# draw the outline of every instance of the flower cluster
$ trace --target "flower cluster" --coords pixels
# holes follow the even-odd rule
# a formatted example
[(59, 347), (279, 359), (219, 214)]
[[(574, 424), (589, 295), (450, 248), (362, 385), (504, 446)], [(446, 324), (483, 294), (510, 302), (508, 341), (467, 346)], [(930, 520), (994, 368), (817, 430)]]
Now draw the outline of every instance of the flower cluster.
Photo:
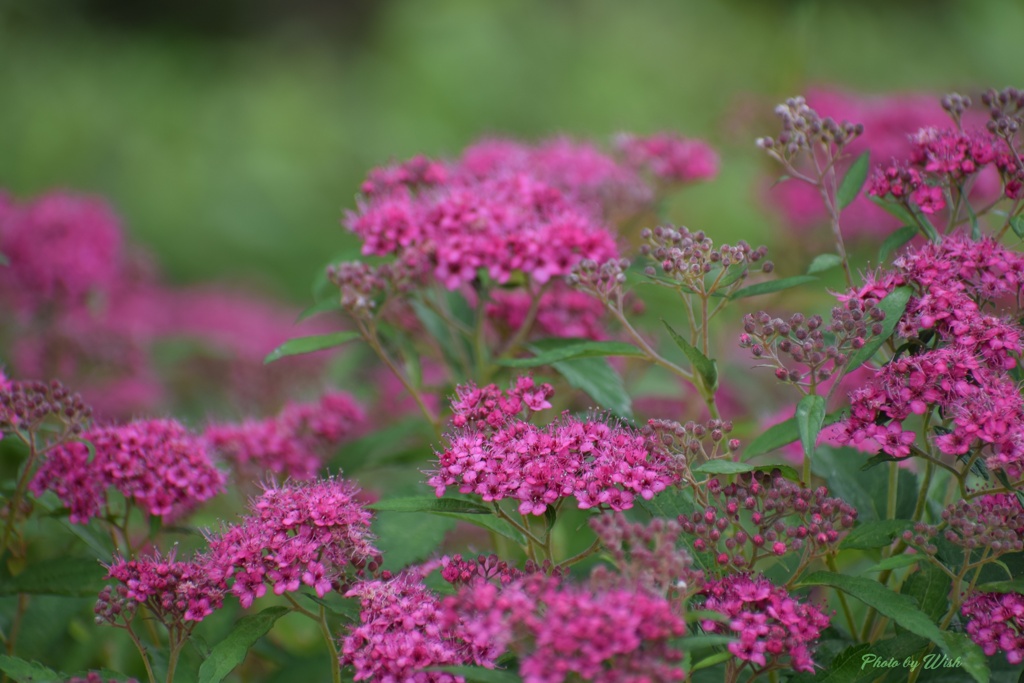
[(502, 649), (485, 643), (479, 648), (470, 647), (463, 638), (458, 623), (446, 623), (441, 605), (441, 599), (423, 584), (423, 578), (433, 568), (429, 566), (408, 569), (392, 578), (387, 572), (381, 579), (357, 583), (346, 595), (361, 599), (360, 622), (342, 638), (340, 660), (342, 666), (352, 666), (355, 670), (354, 681), (405, 681), (411, 683), (461, 683), (464, 678), (449, 673), (421, 670), (427, 667), (473, 663), (491, 667)]
[(1016, 666), (1024, 661), (1024, 595), (1017, 593), (976, 593), (966, 600), (962, 607), (962, 615), (968, 620), (966, 630), (969, 637), (979, 645), (987, 656), (992, 656), (1003, 650), (1009, 663)]
[(670, 420), (650, 419), (641, 432), (654, 438), (666, 448), (684, 458), (691, 467), (698, 462), (715, 459), (725, 452), (730, 453), (737, 451), (740, 446), (740, 440), (727, 438), (734, 428), (732, 421), (713, 418), (705, 422), (688, 421), (684, 423)]
[[(158, 555), (132, 560), (117, 557), (109, 567), (107, 578), (117, 580), (121, 585), (115, 590), (108, 586), (102, 593), (95, 609), (98, 621), (115, 623), (119, 620), (129, 621), (134, 611), (133, 603), (146, 605), (161, 622), (168, 626), (184, 621), (199, 622), (223, 605), (224, 586), (213, 581), (203, 564), (195, 562), (177, 562), (172, 553), (165, 558)], [(117, 599), (112, 598), (116, 590)]]
[[(633, 683), (681, 680), (683, 675), (678, 663), (682, 655), (668, 643), (685, 632), (685, 624), (667, 600), (644, 590), (621, 586), (603, 589), (585, 585), (573, 585), (560, 577), (534, 573), (503, 587), (484, 581), (478, 581), (462, 588), (457, 595), (444, 599), (443, 625), (460, 629), (463, 639), (478, 652), (486, 652), (493, 658), (511, 644), (520, 656), (519, 671), (526, 683), (562, 683), (576, 675), (579, 679), (604, 683)], [(513, 633), (521, 636), (512, 641)]]
[(656, 518), (646, 525), (630, 522), (621, 514), (606, 514), (592, 519), (590, 524), (619, 573), (612, 575), (601, 567), (594, 570), (591, 579), (592, 584), (627, 585), (638, 586), (654, 594), (667, 597), (679, 595), (686, 596), (698, 590), (703, 583), (703, 572), (693, 568), (693, 560), (687, 552), (679, 547), (678, 541), (684, 527), (674, 520)]
[(350, 395), (342, 392), (330, 392), (323, 395), (317, 403), (303, 404), (289, 404), (276, 416), (262, 420), (248, 420), (240, 424), (216, 424), (208, 426), (203, 435), (212, 449), (246, 476), (258, 477), (269, 471), (302, 481), (314, 479), (326, 458), (340, 442), (352, 435), (365, 418), (364, 412)]
[(712, 179), (718, 174), (719, 160), (717, 153), (703, 141), (687, 139), (672, 133), (659, 133), (647, 137), (625, 134), (616, 137), (616, 147), (631, 167), (648, 172), (661, 182), (668, 184), (677, 184)]
[(13, 296), (15, 305), (24, 311), (34, 312), (41, 307), (52, 304), (73, 307), (83, 306), (89, 293), (107, 291), (112, 287), (122, 246), (122, 234), (118, 218), (108, 204), (98, 198), (55, 191), (22, 205), (16, 205), (0, 212), (0, 250), (10, 261), (10, 267), (0, 270), (0, 291)]
[[(723, 290), (738, 289), (749, 273), (749, 266), (761, 262), (768, 252), (764, 245), (754, 248), (742, 240), (735, 245), (722, 245), (716, 248), (713, 241), (702, 231), (692, 232), (684, 227), (660, 226), (653, 229), (644, 229), (640, 235), (647, 243), (641, 247), (641, 253), (655, 261), (660, 265), (660, 272), (670, 279), (699, 294), (709, 294)], [(764, 261), (760, 268), (762, 272), (771, 273), (774, 267), (771, 261)], [(646, 271), (648, 276), (655, 277), (659, 271), (650, 265)]]
[[(1024, 511), (1015, 496), (993, 494), (956, 502), (944, 509), (942, 515), (945, 529), (943, 535), (947, 541), (969, 550), (984, 549), (994, 557), (1009, 552), (1019, 552), (1024, 549)], [(923, 549), (930, 554), (937, 552), (936, 546), (929, 541), (938, 535), (940, 527), (918, 523), (913, 530), (904, 532), (903, 541)]]
[(801, 551), (811, 556), (834, 550), (845, 534), (855, 523), (857, 511), (840, 499), (829, 497), (827, 488), (808, 489), (786, 479), (778, 472), (767, 473), (759, 472), (740, 474), (736, 482), (723, 485), (716, 477), (708, 480), (706, 486), (708, 505), (702, 510), (678, 517), (683, 532), (693, 537), (692, 545), (695, 551), (711, 554), (719, 566), (747, 570), (753, 568), (760, 559)]
[(548, 399), (555, 393), (550, 384), (536, 385), (530, 376), (521, 376), (516, 378), (506, 393), (493, 384), (480, 388), (473, 385), (461, 385), (456, 388), (456, 395), (451, 403), (453, 413), (452, 422), (453, 426), (460, 428), (468, 426), (478, 431), (500, 428), (513, 419), (521, 415), (524, 411), (536, 412), (552, 407)]
[(50, 450), (31, 483), (33, 494), (39, 495), (48, 490), (53, 491), (70, 510), (70, 521), (83, 524), (99, 514), (107, 504), (107, 489), (113, 488), (149, 515), (170, 519), (182, 516), (224, 489), (224, 476), (212, 464), (202, 439), (190, 433), (178, 422), (166, 419), (133, 422), (125, 425), (93, 428), (82, 433), (81, 440), (62, 444)]
[(39, 381), (16, 381), (7, 379), (4, 373), (0, 369), (0, 430), (5, 431), (13, 429), (29, 432), (33, 431), (49, 418), (54, 418), (63, 424), (67, 435), (80, 435), (91, 417), (91, 408), (85, 404), (79, 394), (70, 392), (63, 384), (56, 380), (46, 383)]
[(735, 574), (708, 583), (701, 593), (706, 597), (703, 609), (720, 613), (728, 619), (726, 623), (709, 620), (701, 621), (702, 628), (709, 633), (735, 633), (739, 640), (728, 645), (729, 651), (739, 659), (765, 669), (771, 667), (783, 667), (798, 671), (813, 672), (814, 666), (809, 647), (830, 624), (830, 618), (816, 607), (796, 600), (782, 587), (774, 585), (763, 577)]
[[(581, 509), (602, 506), (621, 511), (632, 507), (636, 495), (649, 499), (678, 479), (671, 456), (652, 438), (624, 426), (595, 419), (582, 420), (568, 415), (542, 428), (512, 417), (520, 410), (518, 396), (488, 401), (477, 396), (495, 392), (496, 388), (472, 389), (454, 404), (456, 430), (447, 436), (448, 448), (438, 455), (438, 467), (427, 480), (441, 498), (449, 486), (458, 486), (460, 492), (480, 495), (485, 501), (518, 500), (520, 514), (540, 515), (560, 498), (573, 496)], [(546, 395), (534, 393), (532, 400), (546, 403)], [(522, 402), (530, 404), (525, 395)]]
[(460, 553), (453, 556), (444, 556), (440, 561), (442, 578), (454, 586), (465, 585), (479, 581), (486, 581), (497, 578), (503, 586), (536, 570), (530, 561), (524, 570), (519, 570), (501, 560), (494, 554), (468, 559), (464, 559)]
[(369, 527), (371, 516), (356, 500), (358, 488), (339, 478), (309, 483), (267, 487), (262, 495), (250, 504), (251, 513), (240, 525), (228, 527), (210, 539), (209, 553), (204, 562), (213, 580), (223, 583), (233, 580), (231, 590), (239, 599), (243, 607), (249, 607), (256, 598), (264, 596), (268, 582), (276, 595), (298, 590), (301, 585), (311, 586), (320, 597), (347, 584), (346, 571), (352, 568), (357, 575), (364, 571), (373, 571), (380, 565), (380, 554), (373, 545)]
[[(821, 317), (816, 315), (806, 317), (800, 313), (795, 313), (787, 320), (773, 317), (764, 311), (745, 315), (743, 319), (744, 332), (739, 339), (740, 347), (749, 349), (753, 357), (774, 368), (777, 380), (813, 387), (828, 380), (846, 365), (850, 353), (864, 346), (867, 340), (882, 333), (882, 322), (886, 315), (877, 305), (876, 299), (850, 299), (842, 306), (833, 307), (831, 323), (826, 328)], [(796, 368), (789, 366), (788, 361), (796, 363)], [(826, 332), (831, 337), (826, 344)]]

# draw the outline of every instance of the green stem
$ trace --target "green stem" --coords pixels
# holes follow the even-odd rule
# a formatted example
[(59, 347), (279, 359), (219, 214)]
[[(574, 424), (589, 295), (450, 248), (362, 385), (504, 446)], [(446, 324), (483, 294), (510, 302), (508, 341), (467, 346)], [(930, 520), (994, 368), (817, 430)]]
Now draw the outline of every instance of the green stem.
[(341, 683), (341, 678), (340, 665), (337, 648), (326, 619), (326, 610), (324, 606), (320, 605), (318, 614), (303, 607), (292, 595), (285, 593), (285, 597), (291, 604), (294, 610), (318, 624), (320, 630), (324, 641), (329, 651), (332, 676), (332, 683)]
[(595, 539), (595, 541), (585, 550), (569, 558), (558, 564), (558, 568), (568, 568), (580, 562), (599, 551), (601, 547), (601, 539)]
[(38, 452), (34, 433), (30, 433), (26, 439), (23, 435), (21, 439), (29, 446), (29, 454), (8, 505), (8, 515), (4, 529), (2, 541), (0, 541), (0, 557), (7, 551), (10, 541), (21, 506), (21, 502), (26, 492)]
[(129, 624), (124, 627), (139, 652), (144, 664), (147, 674), (148, 679), (150, 683), (156, 683), (156, 678), (144, 646)]
[(889, 469), (888, 491), (887, 508), (887, 519), (891, 520), (896, 518), (896, 512), (898, 500), (899, 462), (889, 462)]

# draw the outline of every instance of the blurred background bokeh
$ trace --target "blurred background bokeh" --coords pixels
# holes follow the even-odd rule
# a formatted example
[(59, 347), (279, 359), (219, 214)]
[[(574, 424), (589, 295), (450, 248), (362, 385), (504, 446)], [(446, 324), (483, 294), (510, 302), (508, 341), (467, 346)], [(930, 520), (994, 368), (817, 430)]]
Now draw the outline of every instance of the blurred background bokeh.
[(305, 304), (314, 272), (353, 242), (338, 224), (368, 168), (415, 154), (452, 155), (480, 135), (499, 133), (533, 140), (560, 133), (606, 141), (615, 132), (669, 129), (710, 140), (724, 155), (718, 181), (682, 192), (671, 208), (674, 219), (727, 239), (740, 235), (765, 242), (779, 222), (756, 201), (756, 175), (766, 168), (751, 139), (771, 130), (771, 104), (815, 84), (834, 84), (865, 92), (975, 90), (1020, 83), (1024, 6), (1019, 0), (871, 2), (756, 0), (707, 1), (521, 0), (516, 2), (356, 0), (3, 0), (0, 14), (0, 185), (22, 200), (56, 186), (103, 194), (119, 209), (134, 240), (155, 250), (169, 278), (180, 283), (237, 277), (271, 293)]

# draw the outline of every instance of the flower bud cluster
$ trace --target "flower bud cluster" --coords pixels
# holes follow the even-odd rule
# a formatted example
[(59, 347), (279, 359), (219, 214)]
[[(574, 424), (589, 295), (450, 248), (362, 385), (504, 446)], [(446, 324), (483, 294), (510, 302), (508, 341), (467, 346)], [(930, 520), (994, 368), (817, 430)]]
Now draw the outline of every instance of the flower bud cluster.
[(1024, 124), (1024, 91), (1012, 87), (1008, 87), (1000, 91), (990, 89), (981, 95), (982, 102), (989, 110), (990, 120), (987, 125), (988, 131), (1006, 139), (1012, 139)]
[(231, 590), (246, 608), (266, 593), (267, 584), (272, 585), (275, 594), (298, 591), (301, 585), (311, 586), (320, 597), (349, 583), (346, 573), (353, 569), (356, 576), (377, 570), (381, 561), (380, 554), (373, 545), (369, 527), (372, 515), (355, 500), (359, 490), (345, 480), (335, 478), (303, 484), (291, 483), (281, 486), (268, 486), (260, 497), (250, 503), (251, 514), (240, 525), (230, 526), (210, 538), (209, 555), (203, 559), (213, 581), (223, 584), (232, 581)]
[(36, 496), (48, 490), (53, 491), (70, 510), (70, 522), (83, 524), (101, 513), (108, 503), (107, 492), (112, 487), (147, 514), (170, 520), (186, 514), (224, 490), (225, 477), (212, 463), (203, 440), (174, 420), (163, 419), (132, 422), (125, 425), (93, 428), (81, 434), (81, 440), (61, 444), (50, 450), (29, 486)]
[(476, 558), (464, 559), (460, 553), (452, 556), (445, 556), (440, 560), (441, 566), (441, 575), (444, 580), (456, 587), (469, 584), (478, 581), (488, 581), (496, 578), (503, 586), (525, 575), (523, 571), (517, 569), (500, 560), (497, 555), (480, 555)]
[[(988, 550), (993, 557), (1010, 552), (1024, 551), (1024, 510), (1014, 496), (996, 494), (982, 496), (969, 500), (962, 500), (947, 507), (942, 514), (945, 529), (943, 535), (947, 541), (969, 550)], [(939, 533), (940, 527), (929, 525), (916, 524), (912, 532), (908, 530), (903, 535), (904, 541), (933, 554), (937, 551), (935, 545), (929, 541)]]
[[(763, 261), (767, 253), (765, 245), (754, 248), (742, 240), (735, 245), (722, 245), (716, 248), (713, 241), (702, 231), (692, 232), (685, 227), (660, 226), (653, 229), (644, 229), (641, 234), (646, 243), (641, 248), (641, 253), (660, 264), (659, 272), (696, 293), (706, 295), (728, 288), (737, 289), (749, 273), (749, 266)], [(771, 261), (764, 261), (761, 266), (761, 272), (770, 273), (774, 267)], [(655, 277), (659, 271), (652, 266), (646, 270), (648, 276)]]
[(814, 667), (810, 649), (811, 645), (830, 624), (830, 617), (817, 607), (797, 601), (782, 587), (774, 585), (764, 577), (754, 577), (744, 574), (733, 574), (707, 584), (701, 593), (707, 597), (701, 609), (720, 613), (727, 618), (725, 622), (705, 620), (700, 624), (707, 633), (733, 633), (739, 640), (729, 644), (728, 649), (736, 657), (757, 667), (781, 666), (798, 671), (813, 673)]
[(676, 421), (651, 419), (641, 430), (644, 435), (653, 438), (671, 452), (679, 455), (691, 466), (702, 460), (712, 460), (724, 453), (731, 453), (739, 450), (740, 440), (727, 438), (734, 428), (731, 420), (711, 419), (705, 422), (686, 421), (685, 425)]
[(833, 550), (848, 530), (853, 528), (858, 512), (840, 499), (829, 497), (827, 488), (808, 489), (786, 479), (778, 472), (767, 473), (759, 472), (739, 474), (736, 482), (724, 485), (715, 477), (706, 482), (708, 505), (704, 510), (678, 517), (683, 532), (695, 538), (691, 544), (695, 551), (713, 554), (718, 566), (750, 571), (761, 558), (805, 551), (813, 556)]
[(121, 583), (115, 590), (108, 585), (100, 595), (95, 611), (98, 621), (114, 624), (119, 620), (129, 622), (137, 604), (144, 604), (166, 627), (181, 626), (183, 621), (199, 622), (223, 605), (224, 588), (222, 584), (213, 580), (203, 564), (195, 562), (177, 562), (173, 553), (165, 558), (158, 555), (132, 560), (117, 557), (108, 569), (108, 577)]
[(203, 435), (212, 449), (245, 476), (258, 478), (268, 472), (284, 475), (295, 480), (307, 481), (315, 478), (324, 461), (343, 440), (352, 436), (366, 419), (365, 412), (352, 396), (343, 392), (327, 392), (315, 403), (286, 405), (278, 415), (262, 420), (248, 420), (240, 424), (216, 424), (208, 426)]
[(630, 266), (630, 261), (626, 259), (613, 259), (600, 263), (591, 259), (583, 259), (567, 277), (566, 281), (570, 286), (595, 297), (603, 303), (621, 303), (625, 295), (624, 286), (627, 281), (626, 272)]
[(422, 284), (426, 264), (413, 253), (399, 257), (390, 263), (374, 266), (358, 261), (337, 263), (327, 267), (327, 279), (339, 288), (341, 308), (357, 319), (373, 317), (389, 296), (407, 294)]
[(805, 153), (814, 151), (820, 146), (842, 148), (864, 132), (864, 125), (845, 122), (838, 123), (830, 117), (821, 118), (814, 110), (807, 105), (805, 98), (799, 96), (788, 99), (776, 107), (775, 112), (782, 122), (782, 131), (777, 138), (763, 137), (757, 140), (758, 146), (786, 161), (791, 161)]
[(620, 584), (625, 583), (640, 587), (654, 594), (663, 596), (676, 595), (687, 596), (699, 589), (704, 579), (703, 572), (693, 568), (693, 560), (689, 554), (677, 545), (683, 527), (674, 520), (656, 518), (646, 525), (629, 522), (622, 514), (603, 514), (591, 520), (590, 525), (601, 541), (605, 551), (610, 557), (617, 570), (614, 580), (604, 572), (595, 571), (592, 582), (597, 583)]
[[(826, 381), (845, 366), (851, 352), (864, 346), (867, 340), (882, 333), (885, 314), (877, 305), (877, 299), (856, 299), (850, 298), (841, 306), (833, 307), (831, 321), (826, 328), (820, 316), (815, 315), (808, 317), (796, 312), (787, 320), (773, 317), (764, 311), (745, 315), (743, 319), (744, 332), (740, 337), (739, 344), (741, 348), (747, 348), (755, 359), (763, 360), (767, 366), (774, 367), (776, 376), (780, 381), (812, 386)], [(826, 343), (825, 332), (830, 333), (832, 340)], [(798, 364), (794, 368), (789, 362)]]
[(1024, 595), (1017, 593), (975, 593), (964, 602), (960, 613), (967, 619), (966, 631), (971, 640), (981, 647), (986, 656), (992, 656), (1001, 651), (1005, 653), (1007, 661), (1014, 667), (1024, 662)]
[(52, 380), (48, 383), (37, 381), (13, 381), (7, 379), (0, 370), (0, 430), (5, 431), (17, 430), (24, 432), (31, 432), (37, 430), (47, 419), (55, 419), (63, 425), (64, 436), (81, 435), (93, 415), (91, 408), (85, 404), (79, 394), (73, 393), (57, 380)]

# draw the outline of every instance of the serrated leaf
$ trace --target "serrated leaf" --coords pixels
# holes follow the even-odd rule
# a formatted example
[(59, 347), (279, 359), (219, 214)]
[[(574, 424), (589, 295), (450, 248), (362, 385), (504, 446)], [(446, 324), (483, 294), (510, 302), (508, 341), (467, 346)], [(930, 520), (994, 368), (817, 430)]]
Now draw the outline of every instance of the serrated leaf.
[[(887, 518), (888, 473), (879, 467), (862, 473), (860, 466), (864, 459), (864, 453), (851, 448), (838, 448), (819, 446), (815, 459), (812, 464), (813, 472), (825, 479), (831, 495), (841, 498), (856, 509), (862, 522)], [(919, 486), (915, 475), (904, 469), (900, 469), (898, 483), (899, 494), (895, 519), (905, 519), (912, 518)]]
[(64, 558), (44, 561), (30, 565), (16, 576), (0, 579), (0, 595), (30, 594), (37, 595), (51, 595), (71, 597), (95, 597), (103, 587), (103, 578), (107, 573), (97, 560), (82, 558)]
[(797, 405), (795, 417), (802, 446), (806, 457), (813, 458), (818, 437), (822, 428), (826, 412), (826, 406), (824, 397), (816, 395), (808, 395), (803, 397)]
[(555, 362), (552, 366), (571, 386), (586, 393), (600, 406), (620, 417), (632, 418), (632, 402), (619, 375), (605, 358), (578, 358), (570, 360)]
[(867, 178), (870, 162), (870, 153), (866, 150), (853, 162), (840, 184), (836, 196), (838, 206), (841, 210), (851, 204), (858, 196)]
[(298, 316), (295, 322), (298, 323), (321, 314), (336, 311), (342, 311), (340, 300), (334, 299), (326, 299), (313, 304), (302, 311)]
[(517, 368), (529, 368), (549, 365), (561, 361), (584, 358), (616, 356), (637, 357), (645, 357), (644, 353), (636, 347), (630, 344), (622, 342), (603, 342), (568, 338), (566, 339), (548, 339), (535, 342), (536, 345), (543, 345), (546, 349), (531, 358), (497, 359), (495, 363), (503, 366)]
[(522, 678), (517, 674), (508, 670), (489, 669), (484, 667), (460, 665), (456, 666), (430, 667), (426, 671), (442, 671), (455, 674), (464, 678), (471, 683), (522, 683)]
[(708, 358), (698, 349), (688, 342), (673, 329), (666, 320), (662, 319), (664, 325), (677, 345), (684, 353), (694, 369), (700, 376), (705, 388), (712, 392), (718, 388), (718, 373), (716, 361)]
[(793, 481), (799, 481), (799, 474), (793, 466), (778, 464), (763, 464), (755, 465), (743, 462), (738, 462), (722, 459), (717, 459), (706, 462), (691, 471), (697, 473), (729, 475), (755, 471), (768, 472), (779, 470), (782, 476)]
[[(744, 459), (752, 458), (767, 453), (794, 442), (801, 438), (796, 416), (786, 420), (769, 428), (745, 446), (743, 453)], [(844, 416), (843, 411), (835, 411), (824, 416), (822, 427), (831, 425), (842, 420)]]
[(198, 683), (218, 683), (230, 674), (245, 658), (250, 648), (271, 629), (276, 621), (291, 610), (282, 606), (273, 606), (265, 609), (255, 615), (246, 616), (239, 620), (227, 637), (213, 647), (208, 658), (199, 667)]
[(413, 563), (419, 562), (437, 554), (437, 550), (448, 534), (456, 526), (456, 521), (448, 516), (435, 514), (411, 514), (399, 512), (381, 512), (376, 514), (371, 527), (377, 539), (377, 546), (383, 557), (383, 570), (398, 571)]
[(977, 591), (987, 593), (1013, 593), (1024, 594), (1024, 578), (1013, 579), (1015, 580), (991, 582), (977, 586)]
[(917, 563), (924, 559), (921, 555), (909, 554), (901, 554), (885, 558), (875, 565), (865, 570), (864, 573), (873, 572), (877, 572), (907, 567)]
[(730, 295), (729, 299), (733, 300), (761, 295), (785, 290), (818, 280), (817, 277), (809, 275), (799, 275), (760, 283), (743, 288)]
[(352, 331), (302, 337), (289, 340), (272, 351), (264, 360), (265, 365), (285, 357), (300, 355), (333, 348), (360, 338), (360, 333)]
[(484, 504), (469, 500), (449, 498), (439, 498), (428, 496), (413, 496), (389, 499), (376, 502), (365, 507), (380, 512), (433, 512), (492, 515), (493, 511)]
[(15, 657), (7, 655), (0, 655), (0, 670), (17, 683), (58, 683), (66, 678), (63, 674), (58, 673), (36, 662), (31, 662)]
[(946, 613), (949, 606), (949, 597), (952, 581), (945, 571), (930, 562), (925, 562), (920, 566), (919, 570), (912, 573), (905, 579), (900, 589), (900, 593), (913, 598), (917, 601), (919, 608), (934, 621), (939, 622)]
[(840, 544), (840, 550), (851, 550), (856, 549), (860, 550), (881, 548), (890, 545), (905, 531), (913, 528), (914, 524), (913, 520), (891, 519), (883, 519), (860, 523), (850, 531)]
[(912, 240), (918, 233), (917, 228), (911, 225), (904, 225), (888, 236), (883, 242), (879, 251), (879, 262), (883, 264), (887, 263), (892, 253)]
[(1010, 217), (1008, 221), (1011, 228), (1016, 235), (1020, 238), (1024, 238), (1024, 216), (1019, 215), (1017, 216)]
[(908, 304), (913, 292), (910, 287), (898, 287), (881, 301), (878, 306), (885, 314), (885, 318), (882, 322), (883, 329), (882, 334), (875, 336), (861, 348), (853, 352), (850, 357), (845, 370), (845, 374), (852, 372), (874, 356), (877, 351), (893, 333)]
[(824, 272), (841, 265), (842, 261), (841, 256), (831, 253), (817, 255), (812, 261), (807, 270), (807, 275), (812, 275), (820, 272)]
[(911, 633), (928, 639), (937, 645), (953, 658), (960, 657), (964, 669), (979, 683), (989, 683), (989, 670), (983, 654), (978, 646), (962, 635), (942, 631), (917, 605), (915, 599), (895, 593), (875, 580), (827, 572), (816, 572), (800, 580), (799, 586), (829, 586), (842, 591), (859, 600)]

